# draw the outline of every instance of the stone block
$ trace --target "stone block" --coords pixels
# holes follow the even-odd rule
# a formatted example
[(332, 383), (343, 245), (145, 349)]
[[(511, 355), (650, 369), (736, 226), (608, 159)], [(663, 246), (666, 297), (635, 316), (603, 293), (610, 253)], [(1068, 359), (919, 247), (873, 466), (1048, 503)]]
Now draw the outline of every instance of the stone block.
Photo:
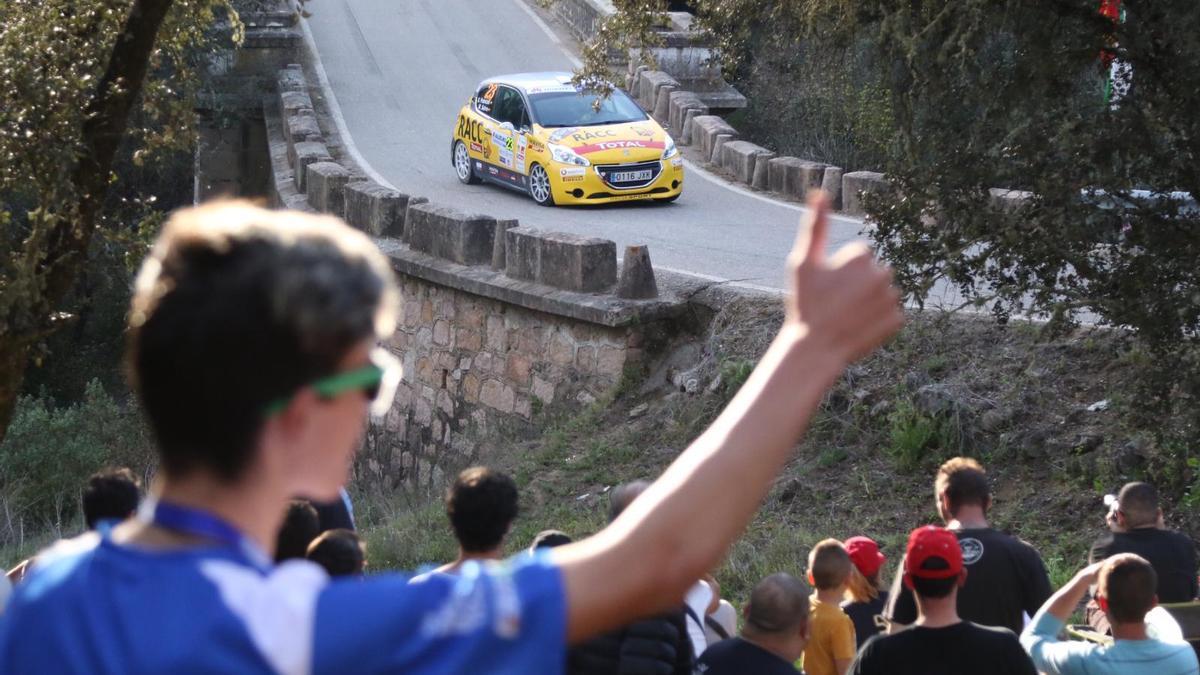
[[(315, 115), (310, 111), (305, 113), (291, 115), (284, 118), (285, 122), (284, 129), (285, 137), (291, 147), (300, 142), (323, 142), (324, 138)], [(294, 161), (294, 156), (290, 153), (288, 158)]]
[(804, 161), (798, 158), (789, 156), (782, 156), (770, 159), (767, 163), (768, 167), (768, 189), (777, 193), (786, 194), (787, 190), (789, 173), (793, 172), (798, 164)]
[(410, 247), (414, 250), (465, 265), (490, 264), (492, 258), (495, 227), (495, 219), (487, 215), (465, 213), (453, 208), (430, 203), (410, 204), (405, 216), (405, 234)]
[(344, 219), (352, 226), (376, 236), (387, 236), (403, 238), (405, 216), (410, 197), (370, 181), (350, 182), (345, 189), (345, 206)]
[(662, 124), (670, 126), (670, 94), (678, 90), (678, 86), (668, 84), (659, 87), (652, 113), (653, 117)]
[(596, 369), (597, 355), (597, 351), (596, 347), (590, 346), (581, 346), (576, 350), (575, 365), (576, 369), (582, 373), (589, 374), (594, 373)]
[(830, 201), (830, 205), (832, 209), (839, 210), (842, 208), (842, 190), (843, 168), (834, 166), (826, 166), (823, 176), (821, 188), (827, 195)]
[(553, 381), (547, 380), (537, 376), (533, 376), (532, 392), (534, 397), (540, 400), (544, 403), (552, 403), (555, 397), (555, 385)]
[(647, 246), (627, 246), (623, 258), (621, 272), (617, 290), (617, 297), (631, 299), (647, 299), (657, 297), (658, 293), (656, 281)]
[(341, 218), (345, 210), (345, 186), (349, 183), (350, 177), (349, 171), (336, 162), (317, 162), (305, 166), (305, 173), (306, 193), (309, 204), (319, 212), (333, 214)]
[(648, 111), (652, 111), (657, 102), (658, 91), (662, 86), (671, 85), (678, 88), (679, 84), (675, 79), (665, 72), (648, 70), (643, 72), (640, 80), (637, 99), (640, 105)]
[(718, 136), (725, 135), (732, 138), (737, 136), (737, 131), (722, 118), (714, 115), (696, 115), (692, 122), (691, 134), (689, 138), (690, 142), (698, 148), (702, 156), (711, 160)]
[(297, 114), (303, 111), (313, 112), (313, 104), (309, 94), (305, 91), (284, 91), (280, 93), (280, 100), (281, 112), (284, 117)]
[(769, 155), (761, 154), (756, 158), (755, 162), (753, 178), (751, 185), (755, 188), (764, 191), (768, 189), (768, 180), (769, 160), (774, 157), (774, 152)]
[(707, 108), (689, 108), (684, 111), (684, 119), (680, 134), (681, 138), (676, 141), (685, 145), (696, 145), (693, 129), (695, 128), (694, 119), (699, 116), (708, 114)]
[(501, 353), (507, 352), (508, 340), (508, 333), (504, 325), (503, 317), (497, 315), (487, 316), (485, 331), (485, 344), (488, 349)]
[(737, 180), (748, 185), (753, 184), (755, 173), (755, 166), (760, 157), (766, 161), (775, 156), (772, 152), (762, 147), (747, 141), (729, 140), (722, 145), (720, 165), (732, 172)]
[(277, 90), (282, 93), (287, 92), (307, 92), (307, 83), (301, 65), (297, 64), (289, 64), (287, 67), (279, 71), (277, 78)]
[(561, 233), (542, 233), (541, 263), (537, 281), (556, 288), (580, 292), (596, 292), (605, 290), (616, 283), (616, 246), (613, 241)]
[(799, 199), (805, 199), (809, 191), (821, 187), (825, 169), (824, 164), (792, 157), (778, 157), (770, 160), (770, 164), (768, 181), (769, 189)]
[(540, 273), (541, 264), (542, 246), (541, 232), (535, 229), (526, 227), (517, 227), (506, 231), (506, 246), (505, 275), (511, 278), (528, 281), (537, 281)]
[(515, 402), (515, 392), (512, 387), (492, 378), (482, 383), (479, 398), (479, 402), (502, 413), (509, 414), (513, 413)]
[(733, 139), (734, 137), (728, 134), (719, 134), (713, 142), (713, 148), (710, 156), (709, 157), (709, 162), (714, 165), (720, 166), (722, 161), (722, 146), (727, 142)]
[(575, 360), (575, 350), (576, 344), (569, 334), (562, 332), (555, 332), (551, 337), (547, 351), (547, 357), (550, 362), (555, 365), (565, 367), (571, 366)]
[(614, 380), (618, 379), (622, 374), (625, 362), (625, 350), (616, 347), (606, 346), (602, 346), (599, 351), (597, 361), (596, 374), (601, 376), (610, 378)]
[(493, 252), (491, 265), (494, 270), (503, 271), (506, 266), (507, 239), (506, 232), (511, 229), (519, 227), (519, 222), (515, 220), (498, 219), (495, 224), (495, 231), (493, 243)]
[(505, 367), (505, 377), (511, 382), (519, 387), (526, 388), (530, 387), (530, 381), (532, 365), (532, 360), (529, 355), (513, 352), (507, 356)]
[(674, 90), (669, 93), (668, 112), (668, 117), (667, 121), (672, 132), (678, 142), (686, 120), (686, 111), (694, 109), (705, 108), (694, 92), (685, 90)]
[(863, 194), (875, 194), (885, 191), (888, 186), (885, 175), (881, 173), (868, 171), (860, 171), (843, 174), (842, 189), (843, 211), (849, 215), (864, 216), (865, 212), (863, 205)]
[(294, 149), (295, 160), (293, 165), (294, 173), (294, 181), (299, 192), (306, 192), (305, 175), (306, 167), (310, 164), (320, 162), (333, 162), (332, 157), (324, 143), (318, 142), (303, 142), (295, 144)]

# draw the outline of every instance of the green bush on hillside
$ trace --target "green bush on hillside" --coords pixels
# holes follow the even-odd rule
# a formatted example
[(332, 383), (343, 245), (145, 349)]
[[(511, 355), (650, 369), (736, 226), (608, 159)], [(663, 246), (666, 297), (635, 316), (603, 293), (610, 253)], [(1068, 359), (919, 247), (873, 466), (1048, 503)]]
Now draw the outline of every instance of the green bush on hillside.
[(28, 533), (54, 529), (60, 531), (78, 517), (80, 489), (90, 474), (107, 466), (126, 466), (143, 475), (152, 462), (152, 447), (143, 422), (135, 407), (121, 405), (108, 394), (96, 379), (88, 384), (84, 398), (78, 403), (61, 407), (48, 397), (21, 397), (9, 432), (0, 447), (0, 543), (10, 543)]

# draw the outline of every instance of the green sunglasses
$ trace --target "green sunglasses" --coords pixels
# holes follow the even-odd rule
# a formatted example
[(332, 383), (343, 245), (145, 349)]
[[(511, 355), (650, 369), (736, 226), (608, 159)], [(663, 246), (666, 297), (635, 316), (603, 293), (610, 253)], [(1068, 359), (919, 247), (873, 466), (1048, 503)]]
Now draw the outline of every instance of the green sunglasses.
[[(371, 400), (370, 411), (373, 416), (384, 417), (390, 408), (402, 374), (401, 364), (393, 355), (381, 348), (372, 349), (369, 357), (370, 363), (359, 368), (341, 372), (313, 381), (309, 385), (321, 399), (330, 400), (349, 391), (362, 390)], [(265, 415), (272, 416), (282, 412), (291, 402), (294, 395), (272, 401), (264, 410)]]

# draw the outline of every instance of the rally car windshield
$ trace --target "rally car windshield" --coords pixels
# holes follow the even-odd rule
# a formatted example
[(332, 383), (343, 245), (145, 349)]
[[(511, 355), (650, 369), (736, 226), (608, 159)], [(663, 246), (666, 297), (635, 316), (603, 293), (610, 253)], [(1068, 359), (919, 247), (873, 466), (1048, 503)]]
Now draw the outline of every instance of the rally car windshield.
[(621, 91), (615, 89), (608, 98), (600, 97), (598, 110), (594, 105), (598, 98), (596, 94), (572, 92), (558, 92), (533, 94), (529, 97), (534, 119), (544, 127), (560, 127), (614, 124), (646, 120), (647, 116), (634, 101)]

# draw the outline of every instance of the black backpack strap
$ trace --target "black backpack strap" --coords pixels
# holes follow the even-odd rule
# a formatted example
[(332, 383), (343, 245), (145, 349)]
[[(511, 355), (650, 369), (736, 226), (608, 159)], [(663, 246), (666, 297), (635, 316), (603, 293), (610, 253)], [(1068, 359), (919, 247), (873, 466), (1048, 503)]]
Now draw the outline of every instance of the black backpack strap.
[(723, 640), (731, 637), (723, 626), (711, 616), (705, 615), (705, 626), (712, 630)]

